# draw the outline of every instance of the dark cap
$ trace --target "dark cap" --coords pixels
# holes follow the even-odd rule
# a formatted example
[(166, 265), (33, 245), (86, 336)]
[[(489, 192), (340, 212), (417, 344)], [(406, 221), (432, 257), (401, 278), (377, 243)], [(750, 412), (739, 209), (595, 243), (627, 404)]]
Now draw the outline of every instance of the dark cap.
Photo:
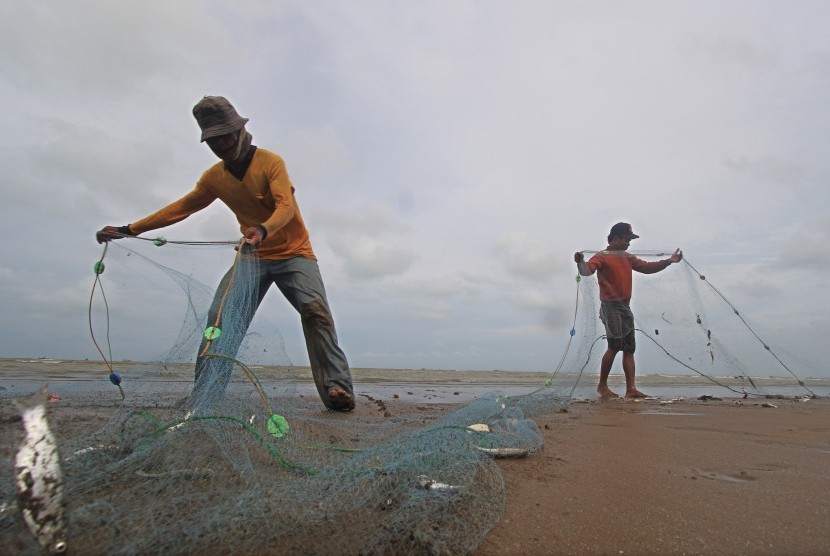
[(193, 114), (202, 131), (201, 142), (211, 138), (239, 131), (249, 120), (240, 116), (228, 100), (220, 96), (206, 96), (193, 107)]
[(634, 239), (640, 238), (639, 236), (633, 233), (631, 225), (623, 222), (619, 222), (612, 227), (608, 236), (609, 243), (613, 238)]

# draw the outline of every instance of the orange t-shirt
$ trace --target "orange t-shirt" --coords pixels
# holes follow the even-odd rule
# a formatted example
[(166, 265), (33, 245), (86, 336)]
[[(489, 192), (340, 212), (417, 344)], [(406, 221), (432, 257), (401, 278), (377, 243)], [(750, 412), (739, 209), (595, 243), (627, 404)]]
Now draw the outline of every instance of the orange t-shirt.
[(246, 173), (241, 181), (234, 177), (221, 161), (205, 171), (191, 192), (156, 212), (130, 225), (131, 232), (137, 234), (171, 225), (205, 208), (218, 198), (226, 204), (236, 216), (242, 233), (250, 226), (261, 224), (267, 229), (266, 237), (257, 250), (259, 257), (265, 259), (285, 259), (298, 256), (315, 259), (309, 236), (294, 195), (294, 188), (289, 179), (283, 159), (276, 154), (257, 147)]
[(615, 301), (629, 303), (632, 295), (632, 270), (647, 274), (659, 272), (671, 264), (669, 260), (647, 262), (625, 251), (611, 251), (607, 249), (597, 253), (586, 263), (590, 274), (598, 271), (598, 281), (601, 301)]

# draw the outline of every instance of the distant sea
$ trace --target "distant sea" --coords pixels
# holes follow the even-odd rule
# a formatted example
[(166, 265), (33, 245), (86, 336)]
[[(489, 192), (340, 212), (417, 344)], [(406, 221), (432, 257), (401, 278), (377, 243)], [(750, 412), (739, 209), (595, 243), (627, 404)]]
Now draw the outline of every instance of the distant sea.
[[(466, 403), (492, 392), (513, 396), (529, 393), (548, 384), (570, 394), (573, 399), (595, 399), (597, 374), (575, 375), (494, 370), (487, 371), (410, 369), (371, 369), (353, 368), (352, 373), (358, 398), (383, 399), (393, 398), (420, 403)], [(0, 398), (24, 397), (46, 384), (49, 391), (65, 397), (79, 396), (88, 399), (120, 399), (120, 392), (109, 380), (109, 368), (101, 361), (8, 358), (0, 360)], [(751, 377), (751, 383), (745, 378), (732, 377), (670, 376), (645, 374), (637, 378), (638, 388), (651, 396), (663, 399), (711, 397), (726, 398), (740, 398), (745, 389), (751, 396), (765, 398), (817, 396), (830, 398), (830, 378), (801, 377), (804, 387), (793, 377)], [(134, 393), (145, 399), (154, 395), (187, 395), (193, 382), (193, 364), (187, 363), (162, 365), (154, 362), (119, 361), (112, 364), (122, 380), (121, 386), (126, 396)], [(309, 368), (300, 366), (288, 367), (250, 366), (268, 392), (291, 390), (299, 395), (317, 396)], [(609, 386), (619, 394), (625, 393), (622, 374), (611, 374)], [(248, 383), (243, 372), (233, 372), (232, 387), (243, 389)]]

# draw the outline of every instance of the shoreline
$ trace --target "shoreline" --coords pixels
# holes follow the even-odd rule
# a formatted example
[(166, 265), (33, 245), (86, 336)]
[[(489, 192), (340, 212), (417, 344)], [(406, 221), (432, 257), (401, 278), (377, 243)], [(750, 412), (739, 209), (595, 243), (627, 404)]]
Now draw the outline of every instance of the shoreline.
[[(489, 371), (353, 368), (352, 372), (356, 394), (380, 398), (398, 398), (415, 402), (444, 403), (466, 403), (494, 392), (509, 396), (521, 396), (539, 389), (550, 388), (573, 401), (596, 400), (597, 372), (579, 375), (513, 371)], [(813, 397), (820, 398), (830, 397), (830, 378), (805, 379), (803, 387), (793, 377), (753, 377), (750, 381), (742, 377), (714, 377), (716, 381), (697, 375), (646, 375), (637, 376), (638, 387), (651, 397), (664, 400), (683, 398), (738, 398), (742, 397), (776, 399)], [(117, 389), (109, 380), (109, 368), (103, 361), (0, 358), (0, 398), (21, 397), (29, 394), (45, 383), (59, 395), (111, 395)], [(163, 364), (156, 362), (114, 362), (113, 367), (121, 376), (125, 395), (156, 395), (172, 388), (184, 397), (192, 386), (193, 368), (192, 363)], [(249, 369), (270, 393), (294, 393), (315, 396), (311, 369), (306, 366), (287, 366), (249, 365)], [(230, 388), (245, 389), (251, 386), (245, 372), (234, 371), (230, 380)], [(608, 381), (611, 389), (620, 394), (624, 391), (624, 377), (613, 371)]]
[[(372, 368), (352, 367), (351, 371), (355, 377), (367, 383), (388, 381), (392, 378), (404, 382), (425, 380), (439, 382), (482, 382), (498, 384), (523, 384), (543, 382), (555, 374), (551, 371), (469, 370), (410, 368)], [(30, 371), (35, 371), (47, 377), (56, 378), (67, 376), (83, 378), (79, 375), (88, 373), (91, 378), (109, 368), (103, 361), (41, 358), (0, 358), (0, 376), (26, 376)], [(193, 370), (193, 362), (168, 364), (163, 371), (159, 369), (161, 362), (124, 360), (111, 362), (113, 368), (121, 371), (130, 370), (154, 376), (190, 376)], [(710, 378), (693, 374), (684, 375), (653, 373), (637, 374), (637, 382), (646, 385), (659, 385), (666, 382), (683, 382), (693, 386), (713, 384)], [(311, 377), (310, 367), (299, 365), (288, 366), (250, 364), (248, 368), (263, 370), (279, 377), (290, 376), (302, 379)], [(761, 375), (749, 377), (754, 381), (760, 381), (764, 386), (787, 385), (797, 384), (799, 379), (782, 375)], [(731, 386), (745, 383), (744, 377), (712, 375), (712, 378)], [(800, 380), (822, 386), (830, 386), (830, 377), (800, 377)], [(622, 371), (614, 370), (608, 380), (623, 383)], [(596, 372), (582, 373), (583, 379), (592, 381), (600, 375)], [(72, 368), (68, 371), (59, 365), (68, 365)], [(575, 376), (563, 372), (562, 376)]]

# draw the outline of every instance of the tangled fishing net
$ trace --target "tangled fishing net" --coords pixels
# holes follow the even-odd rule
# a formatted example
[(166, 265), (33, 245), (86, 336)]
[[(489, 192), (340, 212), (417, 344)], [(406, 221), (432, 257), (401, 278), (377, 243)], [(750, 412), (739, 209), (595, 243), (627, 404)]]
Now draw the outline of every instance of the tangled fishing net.
[[(309, 379), (297, 375), (275, 330), (244, 330), (238, 324), (253, 308), (247, 304), (258, 262), (245, 247), (235, 254), (234, 276), (226, 293), (220, 318), (208, 321), (207, 313), (214, 291), (191, 276), (169, 266), (143, 242), (112, 244), (109, 254), (95, 265), (97, 286), (103, 274), (113, 286), (96, 306), (105, 323), (90, 328), (106, 363), (113, 386), (108, 395), (76, 396), (70, 404), (50, 416), (58, 436), (66, 485), (65, 502), (68, 542), (75, 553), (135, 554), (140, 553), (465, 554), (477, 547), (500, 518), (504, 508), (504, 485), (494, 455), (531, 455), (543, 448), (542, 435), (531, 417), (565, 408), (584, 375), (596, 373), (605, 346), (598, 311), (596, 280), (579, 279), (570, 339), (554, 371), (535, 388), (516, 396), (493, 391), (462, 407), (440, 405), (401, 416), (364, 413), (345, 414), (324, 410), (317, 396), (298, 396), (297, 385)], [(711, 377), (732, 377), (724, 387), (747, 396), (756, 390), (739, 357), (724, 346), (736, 328), (704, 310), (700, 275), (686, 263), (693, 288), (679, 288), (677, 280), (650, 279), (651, 293), (636, 281), (638, 344), (656, 351), (663, 373), (678, 369)], [(158, 362), (130, 366), (133, 379), (112, 366), (112, 345), (140, 338), (121, 338), (111, 322), (126, 303), (140, 304), (148, 296), (165, 296), (183, 312), (180, 329), (148, 329), (139, 333), (177, 339)], [(3, 480), (0, 531), (16, 553), (38, 553), (39, 549), (15, 512), (12, 482)], [(184, 365), (190, 370), (197, 355), (208, 359), (194, 389), (193, 382), (164, 381)], [(13, 447), (9, 445), (2, 450), (3, 476), (10, 470)], [(1, 400), (4, 417), (13, 412), (8, 400)], [(171, 293), (168, 278), (180, 287), (176, 296)], [(186, 248), (156, 240), (157, 247)]]
[[(747, 397), (770, 395), (752, 378), (778, 376), (799, 395), (811, 397), (815, 395), (800, 375), (819, 372), (816, 364), (769, 342), (767, 337), (756, 329), (731, 300), (685, 257), (681, 262), (657, 274), (645, 275), (634, 273), (634, 292), (631, 304), (634, 316), (634, 331), (636, 342), (636, 355), (638, 374), (654, 374), (666, 376), (689, 375), (697, 376), (722, 389), (725, 394)], [(557, 368), (568, 373), (596, 372), (605, 349), (605, 330), (598, 316), (600, 310), (599, 287), (595, 276), (585, 277), (577, 276), (577, 300), (571, 337)], [(648, 261), (666, 259), (670, 252), (636, 252), (636, 256)], [(612, 252), (604, 252), (612, 256), (623, 256)]]

